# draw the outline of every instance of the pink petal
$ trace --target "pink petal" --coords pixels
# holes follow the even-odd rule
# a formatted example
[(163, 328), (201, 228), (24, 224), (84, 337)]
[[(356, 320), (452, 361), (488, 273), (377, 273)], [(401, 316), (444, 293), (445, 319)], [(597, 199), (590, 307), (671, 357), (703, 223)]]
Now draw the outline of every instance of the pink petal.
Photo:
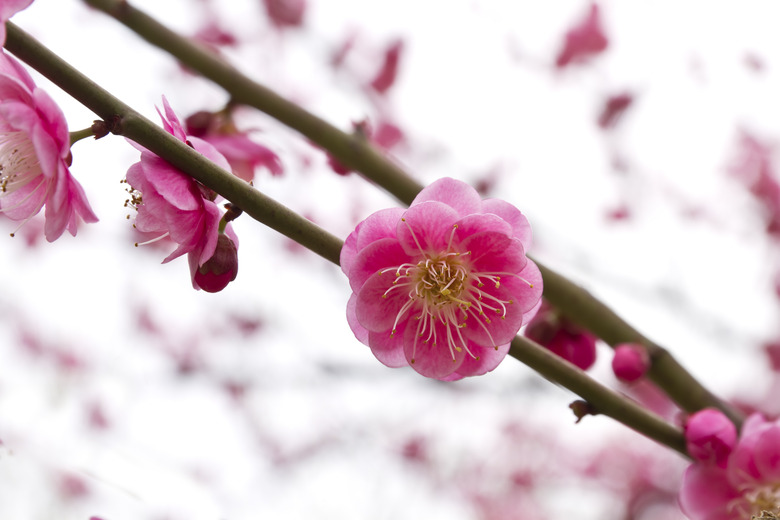
[(725, 473), (722, 469), (712, 466), (704, 466), (697, 464), (691, 464), (684, 473), (679, 497), (680, 505), (684, 513), (692, 520), (734, 520), (734, 516), (730, 514), (727, 508), (729, 502), (740, 496), (738, 492), (730, 486)]
[(458, 220), (458, 216), (454, 209), (440, 202), (430, 201), (411, 206), (403, 215), (402, 220), (397, 223), (397, 237), (405, 251), (413, 258), (420, 258), (426, 255), (435, 256), (446, 250), (454, 229), (453, 225)]
[(397, 229), (398, 225), (406, 210), (402, 208), (390, 208), (375, 212), (363, 221), (358, 233), (356, 247), (362, 249), (372, 242), (384, 238), (396, 238)]
[[(376, 275), (381, 269), (396, 267), (410, 261), (409, 256), (405, 253), (396, 239), (386, 238), (375, 241), (360, 251), (355, 259), (352, 270), (348, 274), (351, 288), (355, 292), (359, 291), (363, 285), (371, 276)], [(395, 278), (395, 272), (389, 272), (382, 275), (389, 286)]]
[[(520, 241), (501, 233), (488, 231), (474, 234), (468, 237), (462, 242), (461, 247), (466, 251), (470, 251), (469, 259), (471, 267), (475, 272), (488, 273), (518, 273), (524, 268), (528, 261)], [(502, 279), (506, 276), (501, 274)]]
[[(504, 305), (507, 313), (503, 316), (484, 308), (484, 315), (480, 316), (476, 305), (472, 306), (468, 312), (468, 317), (465, 321), (466, 326), (460, 330), (465, 337), (481, 347), (490, 348), (510, 342), (523, 324), (523, 307), (514, 303)], [(491, 296), (504, 301), (514, 300), (514, 295), (510, 292), (510, 288), (503, 284), (498, 288), (486, 286), (481, 289), (483, 294), (481, 303), (490, 305), (502, 310), (500, 306), (489, 297)]]
[(369, 346), (369, 331), (362, 326), (359, 322), (356, 314), (357, 296), (354, 292), (350, 298), (347, 305), (347, 318), (348, 324), (358, 340), (364, 344)]
[(530, 249), (532, 244), (532, 231), (527, 219), (516, 207), (500, 199), (487, 199), (482, 202), (482, 212), (494, 214), (500, 217), (512, 227), (514, 237), (520, 240), (523, 246), (526, 251)]
[(56, 150), (59, 157), (65, 158), (68, 154), (70, 150), (70, 137), (66, 119), (61, 109), (48, 95), (44, 90), (36, 87), (33, 92), (33, 101), (37, 114), (41, 121), (46, 131), (59, 146)]
[(780, 481), (780, 425), (772, 424), (772, 426), (761, 433), (755, 445), (754, 458), (758, 469), (762, 476), (763, 482), (775, 482)]
[(151, 154), (141, 154), (141, 162), (146, 180), (154, 191), (159, 194), (170, 204), (180, 210), (187, 211), (197, 210), (200, 206), (200, 197), (193, 192), (193, 180), (159, 157)]
[(422, 375), (436, 379), (441, 379), (445, 378), (457, 370), (464, 360), (465, 351), (458, 352), (454, 349), (452, 353), (446, 341), (446, 328), (440, 321), (434, 324), (438, 341), (435, 345), (432, 341), (424, 342), (424, 338), (420, 338), (417, 332), (417, 327), (408, 324), (403, 338), (405, 358), (411, 367)]
[(384, 296), (388, 289), (392, 286), (392, 282), (395, 278), (393, 273), (375, 274), (367, 280), (359, 290), (356, 305), (356, 315), (359, 323), (368, 330), (378, 332), (391, 331), (397, 319), (399, 324), (406, 322), (415, 311), (411, 308), (401, 315), (400, 311), (409, 300), (406, 290), (399, 288), (391, 291)]
[(364, 222), (360, 222), (357, 226), (346, 238), (342, 247), (340, 254), (339, 264), (344, 274), (348, 276), (354, 264), (354, 262), (358, 252), (357, 247), (357, 237), (360, 229)]
[(449, 381), (454, 381), (466, 377), (482, 375), (494, 370), (506, 356), (511, 344), (500, 345), (498, 349), (475, 347), (471, 352), (479, 358), (475, 360), (472, 356), (466, 355), (462, 364), (454, 373), (443, 379)]
[(400, 327), (392, 337), (388, 331), (382, 332), (369, 332), (368, 343), (374, 356), (382, 363), (391, 368), (400, 368), (408, 365), (404, 352), (403, 344), (405, 333), (405, 327)]
[(411, 205), (412, 206), (428, 201), (435, 201), (443, 203), (451, 207), (457, 212), (460, 217), (463, 217), (473, 213), (481, 213), (482, 202), (478, 192), (466, 183), (450, 178), (442, 178), (429, 185), (420, 192), (414, 200)]

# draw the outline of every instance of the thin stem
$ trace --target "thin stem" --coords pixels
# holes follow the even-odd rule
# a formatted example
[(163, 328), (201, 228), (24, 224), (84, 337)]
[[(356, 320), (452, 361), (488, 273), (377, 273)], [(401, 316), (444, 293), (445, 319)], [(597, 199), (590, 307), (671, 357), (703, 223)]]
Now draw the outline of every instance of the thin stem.
[(88, 137), (94, 136), (94, 134), (91, 127), (77, 131), (71, 131), (69, 136), (70, 138), (70, 144), (71, 146), (80, 140), (84, 139)]
[[(264, 86), (253, 81), (206, 49), (174, 32), (143, 12), (129, 5), (126, 0), (83, 0), (88, 4), (109, 14), (152, 44), (166, 51), (190, 68), (224, 88), (235, 102), (254, 107), (296, 130), (332, 154), (344, 165), (359, 172), (406, 204), (410, 204), (422, 187), (418, 182), (365, 141), (345, 133)], [(692, 412), (709, 407), (720, 408), (738, 427), (743, 422), (743, 415), (708, 391), (665, 350), (628, 325), (613, 311), (578, 286), (559, 274), (536, 261), (542, 271), (546, 298), (576, 322), (590, 330), (613, 346), (622, 342), (639, 342), (647, 347), (654, 362), (648, 376), (685, 411)]]
[[(77, 71), (13, 24), (8, 24), (6, 48), (50, 79), (106, 121), (113, 133), (124, 135), (144, 146), (231, 201), (255, 219), (285, 234), (333, 263), (338, 264), (342, 241), (300, 217), (209, 161), (189, 147), (143, 117)], [(544, 376), (576, 393), (591, 403), (597, 412), (613, 418), (686, 456), (683, 433), (659, 417), (645, 410), (626, 397), (594, 381), (584, 372), (549, 352), (543, 347), (524, 338), (516, 337), (509, 353), (538, 371)]]
[(687, 456), (685, 437), (681, 430), (671, 425), (658, 416), (627, 397), (612, 390), (598, 382), (576, 366), (564, 360), (540, 345), (522, 336), (516, 336), (511, 343), (509, 354), (536, 371), (549, 380), (561, 385), (582, 397), (594, 408), (596, 413), (609, 416), (640, 433)]
[(6, 23), (7, 33), (6, 48), (91, 110), (109, 124), (112, 133), (124, 136), (140, 144), (221, 195), (257, 220), (308, 248), (331, 262), (338, 263), (343, 241), (293, 211), (263, 194), (235, 176), (225, 171), (188, 146), (165, 131), (116, 98), (69, 65), (39, 42), (11, 23)]

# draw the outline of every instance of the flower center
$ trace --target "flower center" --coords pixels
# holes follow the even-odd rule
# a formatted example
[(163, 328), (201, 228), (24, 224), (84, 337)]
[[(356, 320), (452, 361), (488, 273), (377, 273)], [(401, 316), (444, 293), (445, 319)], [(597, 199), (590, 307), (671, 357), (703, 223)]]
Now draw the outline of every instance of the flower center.
[(10, 131), (8, 132), (0, 132), (0, 195), (13, 192), (31, 182), (42, 174), (41, 166), (35, 153), (34, 147), (26, 132), (18, 131)]
[(750, 515), (760, 518), (774, 518), (771, 516), (763, 516), (765, 512), (767, 515), (780, 513), (780, 482), (776, 482), (750, 488), (744, 491), (741, 498), (740, 503), (731, 506), (746, 518)]
[(456, 251), (453, 245), (454, 233), (458, 226), (453, 226), (447, 249), (437, 254), (432, 254), (423, 251), (415, 237), (415, 241), (420, 249), (421, 259), (416, 263), (406, 263), (381, 270), (380, 275), (395, 271), (395, 279), (384, 294), (383, 299), (397, 291), (406, 292), (407, 299), (398, 312), (390, 334), (393, 336), (399, 323), (412, 316), (417, 322), (411, 363), (415, 362), (417, 342), (430, 343), (435, 346), (443, 342), (448, 346), (452, 360), (456, 360), (455, 352), (464, 351), (474, 359), (480, 359), (468, 348), (468, 343), (461, 330), (471, 325), (479, 327), (486, 333), (493, 348), (498, 349), (488, 327), (493, 315), (505, 320), (508, 306), (514, 301), (502, 299), (484, 290), (485, 286), (499, 288), (501, 275), (519, 276), (514, 273), (477, 272), (470, 262), (471, 251), (463, 252)]

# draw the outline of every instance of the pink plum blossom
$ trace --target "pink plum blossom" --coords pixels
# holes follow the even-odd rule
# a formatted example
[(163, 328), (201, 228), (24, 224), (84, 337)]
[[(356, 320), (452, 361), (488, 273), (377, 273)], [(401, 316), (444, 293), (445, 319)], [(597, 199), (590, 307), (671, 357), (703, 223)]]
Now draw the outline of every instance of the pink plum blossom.
[(764, 511), (780, 513), (780, 421), (769, 422), (759, 414), (753, 414), (745, 421), (739, 440), (729, 455), (725, 468), (710, 462), (696, 462), (687, 468), (684, 474), (680, 494), (680, 505), (687, 516), (693, 520), (745, 520)]
[(545, 301), (538, 312), (529, 323), (525, 331), (525, 336), (543, 346), (560, 357), (572, 363), (583, 370), (590, 368), (596, 360), (596, 337), (573, 323)]
[(4, 53), (0, 53), (0, 211), (11, 220), (27, 222), (45, 206), (44, 234), (49, 242), (58, 239), (66, 229), (75, 237), (79, 221), (94, 222), (98, 220), (90, 207), (82, 187), (71, 175), (69, 167), (71, 161), (69, 136), (67, 123), (60, 109), (45, 92), (36, 86), (30, 76), (15, 59)]
[(6, 38), (6, 32), (5, 23), (16, 13), (27, 8), (31, 4), (33, 0), (0, 0), (0, 46), (4, 45)]
[(307, 4), (306, 0), (263, 0), (266, 11), (271, 21), (277, 28), (292, 27), (297, 27), (302, 26)]
[[(196, 279), (199, 269), (214, 257), (219, 242), (222, 213), (215, 201), (216, 194), (153, 153), (139, 146), (141, 153), (140, 161), (132, 165), (127, 172), (127, 181), (133, 189), (133, 204), (138, 211), (134, 225), (139, 231), (155, 233), (160, 237), (168, 237), (177, 244), (176, 249), (162, 261), (166, 263), (184, 254), (188, 254), (193, 287), (200, 290)], [(214, 163), (226, 170), (230, 169), (228, 162), (211, 144), (196, 137), (186, 136), (180, 121), (164, 97), (163, 99), (165, 115), (160, 114), (165, 130), (192, 147)], [(238, 241), (229, 223), (224, 232), (237, 248)]]
[(737, 441), (737, 433), (735, 425), (719, 410), (708, 408), (695, 413), (689, 417), (685, 424), (685, 436), (688, 453), (696, 460), (704, 462), (711, 462), (725, 469), (729, 457)]
[(230, 170), (238, 177), (248, 182), (254, 181), (255, 171), (258, 167), (265, 167), (274, 177), (283, 174), (283, 169), (280, 159), (273, 151), (251, 139), (246, 132), (238, 130), (230, 117), (221, 112), (214, 113), (205, 111), (201, 111), (189, 116), (185, 121), (187, 135), (198, 137), (214, 146), (227, 160), (230, 165)]
[(601, 23), (599, 7), (595, 2), (591, 7), (587, 17), (566, 33), (564, 43), (556, 58), (556, 67), (562, 68), (574, 63), (585, 61), (589, 58), (604, 51), (608, 45), (608, 40), (605, 34)]
[(650, 358), (645, 347), (641, 345), (632, 343), (624, 343), (616, 346), (614, 356), (612, 362), (612, 368), (615, 375), (618, 379), (624, 382), (633, 382), (642, 378), (650, 367), (651, 363)]
[(531, 318), (540, 304), (542, 281), (538, 267), (524, 255), (531, 244), (531, 230), (526, 218), (513, 206), (499, 199), (482, 200), (476, 190), (457, 180), (445, 178), (435, 182), (420, 192), (408, 209), (387, 209), (376, 212), (360, 223), (348, 237), (341, 252), (341, 264), (353, 291), (347, 307), (348, 323), (359, 340), (369, 346), (376, 358), (389, 367), (411, 366), (422, 375), (441, 380), (456, 380), (464, 377), (483, 374), (494, 369), (508, 352), (510, 342), (521, 326)]

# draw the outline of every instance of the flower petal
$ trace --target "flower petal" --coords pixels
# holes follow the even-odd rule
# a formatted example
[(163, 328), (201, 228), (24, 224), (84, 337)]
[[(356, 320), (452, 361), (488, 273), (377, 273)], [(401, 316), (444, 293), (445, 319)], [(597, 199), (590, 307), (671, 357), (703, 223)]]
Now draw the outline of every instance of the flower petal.
[(482, 201), (477, 191), (466, 183), (450, 178), (443, 178), (436, 181), (425, 188), (415, 197), (410, 208), (427, 201), (436, 201), (447, 205), (454, 209), (461, 218), (470, 214), (481, 212), (482, 205)]
[(482, 204), (482, 211), (496, 215), (500, 217), (512, 227), (514, 237), (520, 240), (523, 246), (526, 251), (530, 249), (532, 244), (532, 233), (530, 225), (526, 217), (516, 207), (501, 199), (485, 199)]
[(413, 258), (421, 258), (426, 255), (431, 256), (437, 255), (442, 251), (446, 250), (453, 232), (453, 226), (458, 219), (458, 215), (454, 209), (444, 203), (433, 201), (418, 204), (409, 208), (403, 215), (402, 219), (397, 224), (397, 237), (405, 251)]
[(439, 379), (445, 378), (457, 370), (463, 362), (464, 358), (467, 354), (464, 350), (459, 351), (450, 349), (446, 341), (447, 335), (446, 325), (436, 321), (434, 325), (437, 341), (425, 341), (426, 338), (419, 338), (418, 327), (408, 324), (403, 338), (405, 358), (411, 367), (420, 374), (430, 378)]

